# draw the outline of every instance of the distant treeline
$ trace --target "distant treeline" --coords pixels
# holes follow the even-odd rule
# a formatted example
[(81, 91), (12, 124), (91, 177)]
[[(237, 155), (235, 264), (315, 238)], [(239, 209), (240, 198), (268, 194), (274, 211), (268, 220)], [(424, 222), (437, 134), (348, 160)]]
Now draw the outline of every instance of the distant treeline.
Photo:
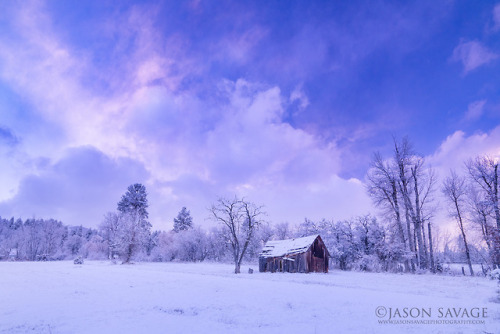
[[(324, 220), (316, 222), (307, 219), (300, 225), (293, 227), (286, 223), (274, 225), (262, 224), (256, 232), (249, 246), (245, 257), (246, 261), (255, 261), (264, 244), (269, 240), (277, 240), (316, 234), (321, 235), (332, 256), (332, 265), (343, 270), (390, 271), (400, 271), (405, 260), (413, 255), (407, 252), (397, 243), (392, 242), (390, 231), (378, 222), (376, 218), (368, 215), (348, 220), (335, 222)], [(108, 216), (97, 230), (80, 226), (66, 226), (62, 222), (52, 219), (0, 219), (0, 259), (22, 261), (47, 261), (71, 259), (81, 256), (88, 259), (100, 260), (122, 258), (121, 250), (116, 243), (116, 239), (110, 233)], [(206, 230), (200, 227), (193, 227), (192, 223), (181, 225), (178, 221), (186, 221), (186, 209), (182, 210), (177, 218), (176, 228), (170, 231), (152, 231), (134, 253), (133, 260), (142, 261), (208, 261), (230, 262), (232, 258), (231, 249), (222, 226)], [(444, 250), (436, 253), (438, 269), (443, 268), (442, 264), (452, 262), (465, 262), (464, 254), (459, 243), (446, 242)], [(487, 251), (473, 248), (472, 254), (474, 262), (481, 263), (487, 255)], [(460, 246), (451, 247), (452, 243)]]

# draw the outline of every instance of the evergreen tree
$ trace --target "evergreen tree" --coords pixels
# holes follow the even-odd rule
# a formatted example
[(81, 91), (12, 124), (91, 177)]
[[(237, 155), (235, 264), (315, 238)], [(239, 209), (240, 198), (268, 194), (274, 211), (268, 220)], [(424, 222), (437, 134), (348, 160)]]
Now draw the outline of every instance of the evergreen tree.
[(139, 218), (144, 220), (148, 218), (148, 211), (147, 213), (148, 203), (146, 189), (144, 185), (138, 183), (130, 185), (118, 204), (118, 211), (124, 214), (131, 214), (129, 213), (138, 214)]
[(183, 207), (174, 220), (174, 230), (175, 232), (179, 232), (185, 230), (191, 229), (193, 226), (192, 222), (192, 218), (190, 214), (190, 211), (185, 208), (187, 207)]

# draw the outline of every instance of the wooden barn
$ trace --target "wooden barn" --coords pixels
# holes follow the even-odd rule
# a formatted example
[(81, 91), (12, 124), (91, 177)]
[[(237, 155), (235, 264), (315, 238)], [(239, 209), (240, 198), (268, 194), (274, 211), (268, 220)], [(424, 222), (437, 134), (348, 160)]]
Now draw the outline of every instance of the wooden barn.
[(319, 235), (314, 235), (305, 237), (286, 240), (272, 241), (267, 242), (262, 251), (259, 257), (259, 272), (288, 272), (293, 273), (298, 272), (302, 273), (315, 272), (322, 272), (327, 273), (330, 255), (324, 243)]

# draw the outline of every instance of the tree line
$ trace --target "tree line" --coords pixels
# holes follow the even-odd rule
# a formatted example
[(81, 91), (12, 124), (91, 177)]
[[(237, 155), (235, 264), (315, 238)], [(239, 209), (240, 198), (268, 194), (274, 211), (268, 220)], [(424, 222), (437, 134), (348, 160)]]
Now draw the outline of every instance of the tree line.
[[(80, 256), (87, 259), (120, 261), (126, 263), (132, 260), (142, 261), (168, 262), (173, 261), (196, 262), (202, 261), (233, 262), (235, 266), (235, 272), (239, 271), (243, 260), (255, 262), (264, 244), (270, 240), (279, 240), (320, 234), (332, 256), (331, 264), (342, 270), (381, 271), (399, 272), (404, 270), (403, 264), (408, 254), (401, 244), (392, 242), (390, 226), (382, 224), (374, 216), (366, 215), (336, 222), (329, 220), (314, 221), (306, 218), (300, 225), (291, 225), (287, 223), (272, 225), (264, 221), (259, 221), (248, 240), (244, 252), (242, 247), (238, 254), (236, 244), (232, 243), (228, 228), (221, 224), (207, 230), (195, 225), (187, 208), (182, 208), (174, 221), (174, 228), (170, 231), (148, 231), (147, 224), (144, 231), (139, 233), (132, 223), (136, 221), (121, 214), (107, 214), (99, 228), (95, 229), (78, 226), (65, 226), (61, 222), (51, 219), (0, 219), (0, 259), (7, 260), (45, 261), (71, 259)], [(459, 239), (455, 241), (448, 235), (443, 240), (443, 251), (436, 253), (436, 261), (437, 271), (442, 271), (446, 262), (465, 262), (463, 241)], [(486, 254), (473, 246), (469, 246), (472, 260), (479, 262)], [(248, 237), (247, 229), (242, 225), (236, 239), (244, 246)], [(129, 234), (131, 228), (136, 237)], [(15, 250), (15, 254), (10, 257), (11, 250)], [(235, 224), (235, 231), (239, 228)]]
[[(389, 157), (382, 157), (380, 153), (374, 153), (367, 177), (367, 190), (374, 203), (381, 211), (381, 215), (388, 225), (391, 244), (398, 245), (404, 252), (404, 265), (406, 271), (427, 270), (436, 271), (435, 244), (433, 237), (436, 213), (441, 208), (445, 208), (450, 218), (454, 220), (460, 234), (458, 244), (463, 250), (471, 275), (473, 275), (470, 235), (476, 239), (479, 230), (479, 240), (475, 242), (474, 249), (487, 247), (487, 255), (480, 261), (496, 269), (500, 264), (500, 216), (499, 205), (498, 160), (487, 156), (481, 156), (465, 161), (462, 169), (463, 173), (459, 174), (452, 169), (439, 185), (435, 173), (422, 156), (417, 154), (410, 141), (406, 137), (400, 140), (393, 139), (393, 154)], [(444, 198), (444, 202), (437, 204), (436, 199), (439, 190)]]
[[(348, 220), (336, 221), (324, 219), (316, 222), (306, 219), (298, 225), (283, 223), (272, 225), (265, 220), (266, 214), (264, 208), (243, 198), (219, 198), (208, 210), (209, 218), (218, 224), (208, 230), (195, 225), (188, 209), (183, 207), (174, 219), (172, 231), (154, 231), (148, 219), (148, 202), (146, 188), (141, 184), (130, 185), (117, 204), (116, 210), (107, 213), (97, 229), (80, 226), (68, 226), (54, 219), (0, 219), (0, 259), (27, 260), (57, 260), (80, 256), (91, 259), (108, 259), (128, 263), (133, 260), (150, 261), (229, 261), (235, 264), (235, 273), (239, 273), (243, 260), (254, 261), (265, 243), (270, 240), (278, 240), (320, 234), (332, 257), (332, 264), (343, 270), (396, 271), (416, 272), (421, 270), (442, 271), (444, 262), (455, 261), (467, 262), (470, 274), (474, 275), (472, 262), (481, 262), (495, 269), (500, 263), (500, 217), (498, 193), (498, 161), (484, 156), (465, 161), (462, 175), (452, 170), (439, 185), (436, 175), (422, 156), (418, 155), (407, 138), (394, 141), (392, 157), (384, 157), (379, 153), (374, 153), (367, 176), (366, 190), (380, 211), (379, 219), (370, 215), (359, 216)], [(459, 236), (453, 239), (449, 234), (440, 232), (435, 216), (440, 205), (448, 209), (449, 217), (456, 221)], [(439, 191), (444, 195), (445, 203), (437, 203)], [(438, 251), (439, 239), (442, 245)]]

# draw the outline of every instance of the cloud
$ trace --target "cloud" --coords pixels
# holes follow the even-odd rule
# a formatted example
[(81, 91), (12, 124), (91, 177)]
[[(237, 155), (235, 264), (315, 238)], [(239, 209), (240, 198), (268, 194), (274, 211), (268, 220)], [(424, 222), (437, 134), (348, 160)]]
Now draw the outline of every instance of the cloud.
[(286, 187), (276, 187), (270, 184), (266, 187), (258, 189), (241, 189), (241, 194), (256, 202), (258, 201), (266, 205), (266, 210), (271, 221), (277, 223), (286, 221), (292, 223), (298, 223), (302, 222), (304, 218), (319, 220), (323, 218), (338, 220), (348, 219), (355, 216), (365, 214), (371, 212), (375, 212), (370, 199), (367, 195), (364, 185), (360, 180), (356, 179), (345, 180), (335, 175), (330, 175), (332, 176), (321, 181), (303, 185), (291, 183)]
[(463, 131), (456, 131), (445, 139), (433, 155), (428, 157), (428, 161), (437, 171), (440, 177), (443, 178), (449, 174), (450, 169), (455, 169), (460, 173), (465, 173), (465, 162), (469, 159), (481, 155), (487, 155), (495, 157), (500, 157), (500, 126), (498, 126), (488, 133), (478, 133), (467, 136)]
[(467, 121), (473, 121), (478, 119), (482, 116), (484, 109), (484, 107), (487, 101), (485, 100), (479, 100), (473, 102), (468, 105), (468, 109), (465, 114), (464, 119)]
[(57, 33), (51, 18), (44, 7), (39, 2), (27, 2), (12, 11), (10, 26), (16, 39), (6, 34), (0, 36), (0, 77), (33, 106), (39, 116), (63, 133), (59, 140), (59, 147), (37, 147), (36, 153), (54, 158), (61, 154), (66, 145), (93, 145), (113, 156), (134, 154), (137, 146), (133, 139), (121, 132), (126, 121), (134, 111), (128, 107), (140, 92), (152, 86), (160, 86), (169, 91), (177, 90), (182, 79), (197, 69), (182, 51), (183, 40), (173, 35), (163, 39), (153, 27), (152, 18), (156, 13), (154, 8), (135, 6), (119, 16), (111, 18), (100, 26), (104, 41), (98, 41), (109, 45), (107, 58), (101, 59), (89, 50), (85, 53), (68, 43)]
[(458, 233), (455, 219), (450, 218), (448, 210), (449, 204), (447, 200), (442, 193), (442, 183), (445, 178), (449, 176), (451, 170), (456, 171), (458, 175), (468, 176), (465, 166), (466, 161), (479, 155), (488, 155), (494, 157), (500, 157), (500, 125), (487, 133), (479, 133), (468, 135), (462, 131), (456, 131), (445, 139), (433, 155), (426, 157), (427, 162), (436, 171), (437, 179), (435, 197), (436, 197), (437, 211), (433, 214), (435, 215), (434, 222), (443, 230), (448, 231), (454, 235)]
[(302, 87), (298, 86), (291, 92), (290, 97), (290, 101), (292, 104), (296, 102), (297, 106), (298, 111), (302, 111), (309, 106), (309, 100)]
[(452, 58), (450, 58), (454, 61), (460, 61), (464, 68), (464, 75), (475, 69), (483, 65), (485, 65), (498, 58), (498, 54), (490, 51), (478, 41), (468, 41), (470, 42), (461, 41), (457, 47), (453, 51)]
[(495, 6), (493, 10), (493, 23), (494, 23), (493, 27), (493, 31), (499, 31), (500, 29), (500, 3), (496, 5)]
[[(339, 178), (341, 152), (334, 141), (329, 141), (286, 123), (286, 106), (297, 103), (301, 109), (308, 106), (308, 98), (300, 88), (285, 96), (278, 86), (252, 82), (244, 79), (228, 80), (218, 78), (212, 81), (209, 92), (185, 84), (205, 68), (186, 54), (184, 38), (174, 34), (165, 38), (155, 29), (151, 18), (158, 14), (154, 8), (136, 6), (102, 24), (102, 37), (110, 46), (111, 59), (103, 59), (105, 71), (94, 54), (84, 54), (56, 33), (51, 20), (39, 3), (28, 3), (12, 11), (14, 42), (0, 35), (0, 77), (31, 103), (34, 114), (42, 120), (47, 137), (27, 131), (22, 133), (25, 160), (33, 164), (38, 160), (44, 163), (18, 171), (19, 181), (16, 191), (0, 204), (0, 214), (49, 216), (63, 220), (68, 224), (96, 225), (104, 213), (115, 209), (116, 202), (129, 184), (144, 181), (150, 193), (150, 217), (156, 228), (166, 228), (182, 205), (190, 208), (197, 223), (202, 224), (207, 214), (206, 208), (219, 196), (241, 195), (267, 207), (272, 221), (300, 222), (305, 216), (312, 218), (326, 216), (339, 219), (370, 210), (371, 206), (360, 180)], [(238, 40), (236, 47), (228, 56), (239, 62), (247, 61), (239, 51), (249, 52), (267, 36), (264, 30), (248, 30)]]
[(138, 182), (144, 183), (150, 177), (140, 163), (126, 158), (112, 159), (93, 147), (79, 147), (67, 150), (63, 158), (57, 162), (49, 163), (37, 174), (33, 174), (24, 178), (19, 185), (19, 189), (14, 197), (0, 203), (0, 215), (4, 217), (12, 216), (28, 218), (32, 216), (43, 217), (50, 217), (61, 220), (66, 224), (75, 225), (97, 226), (101, 221), (104, 213), (114, 210), (118, 201), (128, 185)]
[[(189, 96), (173, 96), (158, 88), (150, 88), (135, 102), (135, 116), (128, 125), (129, 132), (145, 141), (143, 154), (147, 157), (152, 175), (158, 182), (155, 186), (162, 194), (162, 205), (167, 211), (176, 213), (183, 205), (190, 208), (196, 221), (203, 223), (207, 213), (206, 209), (218, 196), (246, 196), (251, 200), (266, 205), (271, 222), (281, 221), (300, 222), (305, 216), (318, 219), (325, 216), (339, 218), (347, 218), (359, 212), (370, 211), (371, 205), (365, 193), (363, 185), (357, 179), (345, 180), (336, 176), (340, 169), (340, 153), (334, 142), (326, 143), (308, 132), (295, 128), (283, 121), (287, 99), (283, 97), (279, 88), (252, 83), (241, 79), (234, 82), (227, 80), (220, 85), (217, 95), (223, 100), (215, 107)], [(351, 194), (357, 201), (346, 200)]]

